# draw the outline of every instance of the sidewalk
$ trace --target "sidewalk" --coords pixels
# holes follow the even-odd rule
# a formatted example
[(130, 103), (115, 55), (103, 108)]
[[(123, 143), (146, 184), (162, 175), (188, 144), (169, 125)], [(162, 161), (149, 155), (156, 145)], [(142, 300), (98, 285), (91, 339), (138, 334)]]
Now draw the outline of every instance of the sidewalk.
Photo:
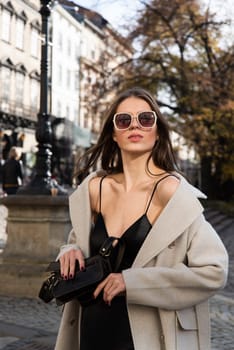
[[(3, 296), (0, 300), (0, 350), (53, 350), (61, 316), (62, 308), (56, 306), (55, 302), (48, 304), (43, 303), (40, 299), (20, 298), (11, 298)], [(234, 300), (233, 298), (220, 295), (216, 295), (210, 299), (211, 311), (212, 337), (212, 350), (234, 350)]]
[(46, 304), (39, 299), (23, 298), (16, 297), (16, 298), (1, 296), (0, 299), (0, 350), (53, 350), (61, 316), (62, 308), (57, 306), (55, 302), (48, 304)]
[(217, 295), (210, 299), (211, 323), (211, 343), (212, 345), (211, 350), (234, 350), (234, 331), (233, 333), (234, 327), (234, 298), (226, 297), (221, 295)]

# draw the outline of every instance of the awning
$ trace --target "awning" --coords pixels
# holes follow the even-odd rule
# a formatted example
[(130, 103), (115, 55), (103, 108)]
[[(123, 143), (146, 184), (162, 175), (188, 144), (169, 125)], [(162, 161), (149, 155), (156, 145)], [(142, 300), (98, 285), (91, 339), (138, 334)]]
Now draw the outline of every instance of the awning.
[(90, 129), (86, 128), (82, 128), (78, 126), (74, 125), (74, 143), (78, 146), (86, 148), (89, 148), (91, 145), (91, 133)]

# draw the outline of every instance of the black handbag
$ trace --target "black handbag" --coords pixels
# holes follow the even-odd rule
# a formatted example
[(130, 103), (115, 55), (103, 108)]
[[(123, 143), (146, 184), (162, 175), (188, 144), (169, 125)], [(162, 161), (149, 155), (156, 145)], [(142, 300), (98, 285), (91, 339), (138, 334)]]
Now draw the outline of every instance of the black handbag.
[[(60, 261), (51, 262), (46, 270), (51, 272), (50, 276), (44, 281), (39, 292), (39, 298), (47, 303), (55, 298), (57, 305), (62, 305), (75, 298), (78, 299), (82, 306), (88, 305), (95, 301), (93, 297), (93, 293), (98, 284), (108, 276), (112, 272), (117, 272), (121, 263), (125, 250), (125, 246), (123, 242), (120, 238), (108, 237), (101, 247), (98, 254), (92, 257), (85, 259), (85, 269), (81, 271), (79, 268), (79, 262), (76, 263), (75, 274), (72, 279), (65, 280), (61, 277), (60, 270)], [(110, 261), (110, 257), (114, 249), (118, 248), (115, 263), (113, 269)], [(113, 243), (118, 239), (118, 243), (115, 247)]]

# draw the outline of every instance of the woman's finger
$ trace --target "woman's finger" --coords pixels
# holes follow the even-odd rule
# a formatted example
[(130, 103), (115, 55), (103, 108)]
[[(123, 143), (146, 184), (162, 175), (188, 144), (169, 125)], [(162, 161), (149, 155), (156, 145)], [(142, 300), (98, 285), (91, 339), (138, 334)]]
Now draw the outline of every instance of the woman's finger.
[(100, 293), (103, 289), (103, 300), (109, 304), (115, 296), (126, 290), (125, 282), (121, 273), (111, 273), (105, 280), (100, 283), (94, 292), (94, 298), (96, 298)]
[(111, 302), (113, 298), (122, 292), (123, 292), (124, 288), (119, 279), (117, 278), (109, 280), (109, 281), (106, 285), (103, 292), (103, 297), (104, 301), (110, 305)]
[(96, 299), (97, 297), (103, 289), (105, 286), (108, 280), (108, 277), (105, 279), (98, 285), (93, 294), (94, 298)]
[(81, 250), (82, 249), (79, 249), (76, 251), (77, 255), (77, 259), (79, 262), (79, 266), (80, 270), (83, 270), (85, 267), (85, 262), (83, 254)]
[(83, 254), (81, 250), (79, 249), (73, 249), (63, 254), (60, 258), (60, 266), (61, 274), (64, 279), (73, 278), (75, 273), (76, 261), (78, 261), (81, 270), (84, 269), (84, 264), (85, 266)]
[(77, 260), (79, 264), (79, 269), (82, 270), (83, 270), (85, 266), (84, 259), (83, 255), (80, 249), (79, 250), (75, 250), (71, 253), (70, 257), (69, 270), (69, 278), (73, 278), (75, 274), (75, 271)]
[(65, 278), (68, 276), (69, 270), (69, 256), (66, 254), (65, 254), (60, 257), (60, 269), (61, 275), (64, 279)]

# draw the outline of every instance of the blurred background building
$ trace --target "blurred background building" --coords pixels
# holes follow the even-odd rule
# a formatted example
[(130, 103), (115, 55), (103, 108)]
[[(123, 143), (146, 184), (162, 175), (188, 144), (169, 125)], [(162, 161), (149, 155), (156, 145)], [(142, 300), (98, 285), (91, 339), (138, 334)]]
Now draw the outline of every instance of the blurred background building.
[[(122, 61), (132, 57), (133, 51), (130, 45), (111, 26), (100, 14), (83, 7), (79, 7), (70, 0), (51, 1), (52, 12), (49, 19), (50, 23), (49, 38), (49, 65), (48, 69), (49, 81), (49, 107), (54, 135), (53, 151), (53, 174), (62, 182), (71, 184), (71, 180), (62, 174), (66, 168), (72, 170), (74, 154), (81, 152), (96, 142), (102, 123), (103, 112), (114, 91), (107, 92), (113, 81), (110, 71)], [(40, 34), (41, 29), (40, 0), (12, 0), (0, 2), (0, 114), (1, 162), (6, 161), (10, 146), (17, 146), (22, 149), (23, 159), (29, 177), (35, 161), (36, 142), (35, 137), (35, 128), (39, 106), (40, 92), (40, 48), (44, 39)], [(106, 82), (109, 76), (110, 83)]]

